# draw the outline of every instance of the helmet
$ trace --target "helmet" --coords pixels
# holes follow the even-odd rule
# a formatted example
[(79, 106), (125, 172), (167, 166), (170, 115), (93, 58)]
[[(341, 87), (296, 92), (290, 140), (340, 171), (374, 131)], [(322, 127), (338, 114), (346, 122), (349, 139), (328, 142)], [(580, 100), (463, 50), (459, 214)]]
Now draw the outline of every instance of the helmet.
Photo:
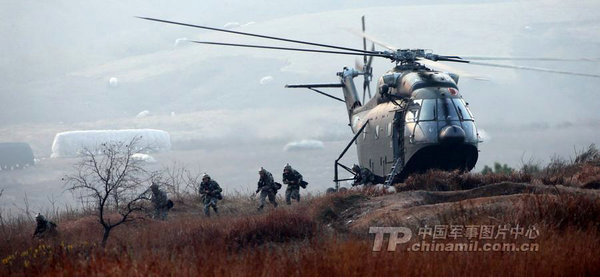
[(45, 219), (45, 217), (39, 213), (35, 216), (35, 219), (38, 221), (44, 221)]
[(291, 171), (292, 169), (291, 165), (288, 163), (287, 163), (284, 168), (283, 170), (286, 171)]
[(203, 173), (202, 178), (202, 179), (207, 178), (207, 179), (211, 179), (211, 178), (207, 173)]
[(260, 167), (259, 172), (258, 170), (259, 174), (261, 173), (265, 173), (267, 171), (262, 167)]
[(356, 164), (354, 164), (352, 168), (352, 171), (357, 172), (361, 171), (360, 170), (360, 167)]
[(149, 187), (151, 188), (149, 189), (156, 190), (160, 187), (155, 183), (151, 183), (153, 184)]

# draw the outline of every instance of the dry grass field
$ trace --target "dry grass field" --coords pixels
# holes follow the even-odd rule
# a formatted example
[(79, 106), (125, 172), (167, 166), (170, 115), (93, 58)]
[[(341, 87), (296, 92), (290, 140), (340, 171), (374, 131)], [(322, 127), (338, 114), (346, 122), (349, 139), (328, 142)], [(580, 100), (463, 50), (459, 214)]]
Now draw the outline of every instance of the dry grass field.
[[(0, 233), (0, 276), (68, 276), (72, 275), (149, 276), (181, 275), (204, 276), (397, 276), (401, 275), (464, 276), (582, 276), (597, 275), (600, 271), (600, 196), (592, 185), (600, 180), (598, 157), (594, 157), (551, 165), (534, 173), (517, 172), (504, 175), (491, 175), (432, 172), (414, 176), (397, 186), (399, 192), (390, 194), (367, 189), (327, 195), (306, 196), (301, 203), (256, 211), (257, 199), (244, 195), (229, 195), (220, 203), (221, 214), (208, 218), (204, 216), (198, 198), (188, 197), (177, 200), (166, 221), (153, 220), (140, 212), (139, 219), (115, 228), (105, 248), (98, 246), (102, 236), (102, 229), (92, 211), (64, 212), (53, 218), (59, 224), (57, 236), (40, 239), (31, 239), (34, 223), (25, 218), (3, 218)], [(536, 226), (540, 234), (533, 240), (522, 237), (511, 241), (517, 243), (536, 243), (536, 251), (411, 251), (402, 245), (395, 251), (386, 251), (387, 236), (382, 251), (373, 251), (374, 235), (367, 230), (370, 226), (409, 227), (413, 231), (413, 243), (420, 241), (417, 234), (419, 228), (443, 224), (478, 225), (505, 225)], [(457, 241), (447, 238), (437, 243), (452, 243)], [(466, 237), (457, 242), (470, 242)]]

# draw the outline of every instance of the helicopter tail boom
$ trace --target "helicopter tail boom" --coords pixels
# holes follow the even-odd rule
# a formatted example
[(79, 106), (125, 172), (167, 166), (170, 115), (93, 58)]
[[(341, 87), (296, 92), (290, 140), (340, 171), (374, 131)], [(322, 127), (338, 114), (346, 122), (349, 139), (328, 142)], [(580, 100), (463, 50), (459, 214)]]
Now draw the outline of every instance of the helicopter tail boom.
[[(342, 72), (338, 72), (337, 74), (340, 78), (340, 83), (320, 84), (308, 84), (286, 85), (285, 88), (306, 88), (314, 91), (318, 93), (326, 96), (346, 103), (349, 120), (357, 107), (363, 106), (360, 101), (357, 90), (353, 80), (357, 76), (361, 74), (361, 73), (354, 69), (345, 67)], [(344, 95), (344, 99), (339, 98), (319, 90), (316, 88), (342, 88)]]

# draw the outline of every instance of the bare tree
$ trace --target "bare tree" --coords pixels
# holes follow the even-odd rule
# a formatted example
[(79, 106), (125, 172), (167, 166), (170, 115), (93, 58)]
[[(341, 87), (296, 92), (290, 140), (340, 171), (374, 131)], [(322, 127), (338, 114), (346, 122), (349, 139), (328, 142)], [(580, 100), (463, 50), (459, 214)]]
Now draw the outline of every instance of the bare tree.
[(168, 166), (163, 167), (157, 174), (155, 182), (163, 185), (172, 196), (173, 194), (178, 201), (183, 201), (185, 195), (193, 195), (198, 192), (199, 186), (199, 181), (201, 177), (200, 173), (191, 171), (183, 164), (174, 161)]
[(163, 183), (166, 188), (168, 192), (175, 196), (176, 199), (181, 200), (183, 199), (182, 194), (183, 194), (182, 185), (186, 183), (185, 176), (189, 172), (184, 166), (177, 163), (178, 162), (173, 162), (170, 166), (166, 166), (162, 169), (160, 173), (161, 179), (161, 183)]
[[(5, 220), (3, 214), (5, 213), (1, 205), (0, 207), (0, 229), (2, 232), (2, 237), (6, 239), (4, 240), (10, 240), (10, 237), (7, 231), (7, 224)], [(0, 199), (1, 199), (4, 192), (5, 188), (1, 188), (0, 191)]]
[(102, 144), (97, 150), (84, 149), (81, 160), (74, 166), (75, 173), (63, 177), (68, 189), (73, 192), (77, 191), (82, 192), (81, 196), (94, 204), (98, 219), (104, 230), (101, 245), (104, 247), (112, 229), (122, 224), (136, 219), (135, 212), (142, 210), (141, 201), (144, 194), (143, 185), (150, 175), (142, 166), (143, 161), (132, 159), (132, 155), (139, 151), (138, 145), (140, 137), (136, 137), (127, 143), (119, 142)]

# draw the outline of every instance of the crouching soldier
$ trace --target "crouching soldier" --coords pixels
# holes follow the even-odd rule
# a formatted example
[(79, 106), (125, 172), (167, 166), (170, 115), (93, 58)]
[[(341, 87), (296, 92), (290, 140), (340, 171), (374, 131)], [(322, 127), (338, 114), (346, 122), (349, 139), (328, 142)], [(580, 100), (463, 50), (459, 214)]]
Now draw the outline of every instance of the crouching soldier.
[(263, 168), (261, 167), (259, 171), (259, 176), (258, 187), (256, 193), (260, 193), (260, 205), (257, 210), (263, 210), (267, 197), (276, 209), (278, 205), (276, 201), (276, 195), (277, 191), (280, 187), (280, 183), (279, 185), (275, 183), (272, 174)]
[(362, 168), (356, 164), (351, 168), (355, 175), (354, 178), (353, 186), (362, 185), (371, 185), (375, 184), (375, 176), (369, 169), (365, 167)]
[(283, 171), (283, 183), (287, 185), (286, 193), (285, 196), (286, 202), (289, 206), (291, 203), (291, 199), (296, 199), (299, 203), (300, 199), (300, 195), (299, 191), (300, 187), (305, 188), (307, 183), (303, 181), (303, 176), (299, 172), (295, 170), (287, 163)]
[(169, 209), (169, 201), (166, 192), (160, 189), (157, 184), (153, 183), (150, 187), (152, 194), (151, 201), (154, 207), (154, 212), (153, 219), (167, 220), (167, 213)]
[(199, 193), (202, 195), (202, 199), (204, 206), (204, 212), (206, 216), (210, 216), (210, 208), (212, 207), (215, 213), (218, 214), (218, 210), (217, 205), (218, 200), (222, 200), (222, 196), (221, 194), (222, 190), (216, 181), (212, 180), (208, 174), (204, 173), (202, 177), (202, 181), (200, 185)]
[(55, 223), (48, 220), (42, 215), (38, 213), (35, 218), (37, 223), (36, 228), (33, 235), (34, 238), (39, 238), (39, 239), (47, 237), (55, 236), (57, 233), (56, 229), (57, 225)]

